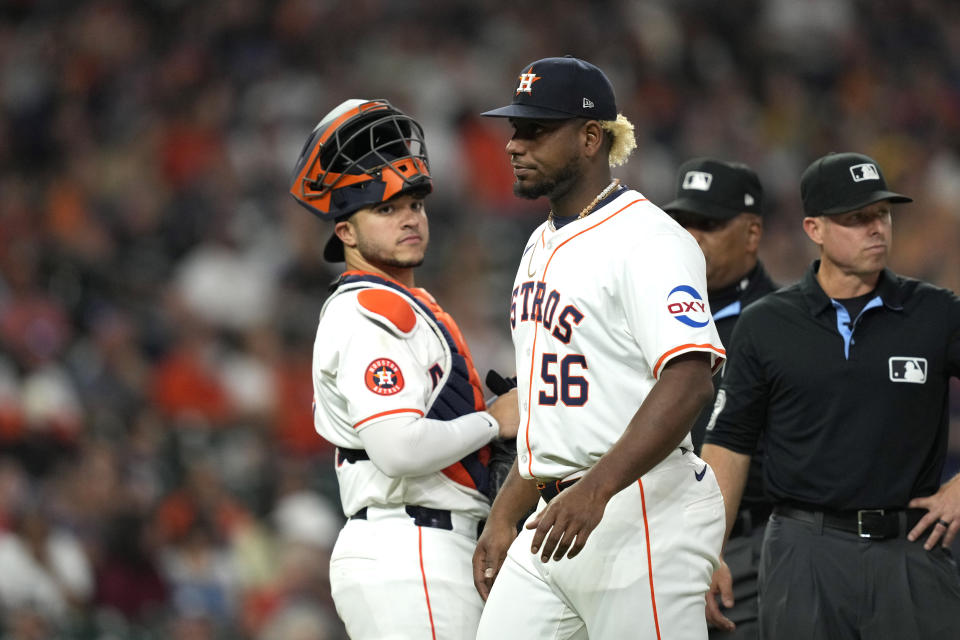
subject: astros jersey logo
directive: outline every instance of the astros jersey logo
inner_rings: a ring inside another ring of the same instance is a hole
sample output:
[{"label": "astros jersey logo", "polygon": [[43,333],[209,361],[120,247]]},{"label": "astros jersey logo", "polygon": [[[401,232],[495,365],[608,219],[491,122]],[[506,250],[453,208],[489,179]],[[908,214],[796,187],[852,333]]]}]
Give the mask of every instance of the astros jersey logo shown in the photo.
[{"label": "astros jersey logo", "polygon": [[532,93],[532,84],[542,78],[534,74],[532,66],[529,71],[520,75],[520,82],[516,90],[517,95],[522,92],[528,93]]},{"label": "astros jersey logo", "polygon": [[365,372],[365,382],[368,389],[379,395],[387,396],[395,394],[402,390],[404,386],[404,380],[399,366],[391,360],[386,358],[379,358],[370,363]]},{"label": "astros jersey logo", "polygon": [[706,305],[696,289],[688,285],[679,285],[670,291],[667,298],[667,310],[675,319],[684,324],[696,328],[705,327],[709,322]]}]

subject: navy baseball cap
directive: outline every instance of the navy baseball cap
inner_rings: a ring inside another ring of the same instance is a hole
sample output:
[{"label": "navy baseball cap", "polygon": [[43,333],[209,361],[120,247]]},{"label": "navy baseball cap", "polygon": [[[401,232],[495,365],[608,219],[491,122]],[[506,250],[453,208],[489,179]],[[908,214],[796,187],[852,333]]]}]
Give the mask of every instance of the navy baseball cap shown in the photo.
[{"label": "navy baseball cap", "polygon": [[677,178],[676,199],[664,206],[663,210],[669,213],[691,213],[714,220],[728,220],[744,212],[763,215],[763,191],[757,174],[745,164],[723,161],[711,158],[701,157],[686,161],[679,168]]},{"label": "navy baseball cap", "polygon": [[882,200],[889,200],[893,203],[904,203],[913,202],[912,198],[888,190],[886,181],[877,163],[871,158],[863,154],[849,153],[831,153],[813,162],[802,174],[800,187],[805,216],[834,215],[856,210]]},{"label": "navy baseball cap", "polygon": [[544,58],[527,65],[520,76],[511,105],[484,112],[481,116],[541,119],[567,119],[579,117],[606,121],[617,120],[617,110],[613,88],[607,76],[596,65],[568,55],[563,57]]}]

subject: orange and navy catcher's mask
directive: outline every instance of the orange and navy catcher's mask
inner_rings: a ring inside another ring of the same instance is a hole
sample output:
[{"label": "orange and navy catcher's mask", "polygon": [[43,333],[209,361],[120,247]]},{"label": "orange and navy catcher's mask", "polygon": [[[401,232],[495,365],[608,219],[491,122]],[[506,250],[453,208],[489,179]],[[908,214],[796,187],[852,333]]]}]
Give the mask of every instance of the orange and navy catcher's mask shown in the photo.
[{"label": "orange and navy catcher's mask", "polygon": [[344,102],[327,114],[314,129],[305,144],[298,159],[290,192],[297,201],[309,211],[325,220],[344,219],[359,209],[384,202],[401,193],[413,191],[426,194],[433,190],[422,127],[414,120],[383,99],[352,99]]}]

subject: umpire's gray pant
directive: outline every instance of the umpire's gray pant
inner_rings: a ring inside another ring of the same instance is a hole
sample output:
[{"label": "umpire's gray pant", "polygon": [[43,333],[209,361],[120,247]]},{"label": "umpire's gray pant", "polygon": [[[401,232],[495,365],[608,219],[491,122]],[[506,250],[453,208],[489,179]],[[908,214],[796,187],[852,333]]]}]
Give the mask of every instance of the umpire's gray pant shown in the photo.
[{"label": "umpire's gray pant", "polygon": [[960,576],[950,551],[938,546],[929,552],[922,547],[925,536],[911,543],[904,537],[882,540],[863,539],[856,535],[774,514],[767,525],[760,562],[760,638],[767,640],[920,640],[960,638]]}]

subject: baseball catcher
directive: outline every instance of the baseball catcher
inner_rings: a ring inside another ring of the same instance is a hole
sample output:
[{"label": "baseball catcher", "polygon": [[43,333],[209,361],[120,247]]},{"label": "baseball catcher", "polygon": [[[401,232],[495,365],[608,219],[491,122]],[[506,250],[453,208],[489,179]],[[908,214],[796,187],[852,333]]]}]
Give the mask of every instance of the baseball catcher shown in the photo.
[{"label": "baseball catcher", "polygon": [[313,355],[314,423],[319,434],[337,446],[336,467],[342,505],[347,519],[331,555],[330,578],[334,603],[352,639],[415,638],[474,639],[483,603],[472,583],[471,558],[481,526],[490,509],[489,443],[495,438],[514,438],[518,422],[516,392],[509,392],[486,408],[471,353],[456,323],[426,290],[414,286],[414,269],[423,261],[429,237],[424,199],[433,190],[421,125],[384,100],[348,100],[327,114],[309,136],[297,163],[290,193],[310,212],[334,223],[334,231],[323,251],[326,261],[347,263],[321,313]]}]

